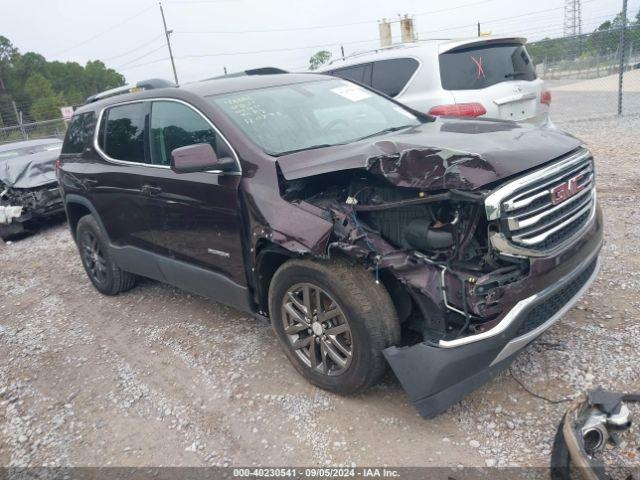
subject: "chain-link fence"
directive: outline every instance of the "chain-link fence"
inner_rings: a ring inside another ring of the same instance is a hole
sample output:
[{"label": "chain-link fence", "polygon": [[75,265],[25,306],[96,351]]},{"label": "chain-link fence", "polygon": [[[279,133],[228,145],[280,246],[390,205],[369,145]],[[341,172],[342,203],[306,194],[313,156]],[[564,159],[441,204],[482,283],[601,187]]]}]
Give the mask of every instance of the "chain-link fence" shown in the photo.
[{"label": "chain-link fence", "polygon": [[625,27],[612,25],[588,34],[552,39],[547,39],[529,44],[528,48],[537,66],[537,74],[545,80],[553,96],[551,115],[554,121],[559,122],[617,115],[640,115],[640,24],[636,23]]},{"label": "chain-link fence", "polygon": [[47,137],[53,137],[62,138],[66,131],[66,123],[58,109],[58,115],[50,115],[51,118],[45,120],[35,121],[32,117],[31,113],[33,110],[29,104],[17,104],[11,100],[3,99],[4,101],[0,102],[0,144],[3,143]]},{"label": "chain-link fence", "polygon": [[66,123],[62,118],[56,119],[22,124],[15,126],[0,128],[0,143],[4,143],[25,140],[49,137],[56,137],[62,139],[66,131]]}]

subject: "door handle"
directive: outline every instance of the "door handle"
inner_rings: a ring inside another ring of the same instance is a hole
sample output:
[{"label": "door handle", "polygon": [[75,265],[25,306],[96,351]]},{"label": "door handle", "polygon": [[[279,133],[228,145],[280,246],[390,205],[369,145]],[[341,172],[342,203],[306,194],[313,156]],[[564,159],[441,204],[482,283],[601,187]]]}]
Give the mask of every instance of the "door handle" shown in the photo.
[{"label": "door handle", "polygon": [[146,184],[141,187],[141,192],[146,195],[153,196],[158,195],[162,192],[162,188],[157,186],[153,185]]}]

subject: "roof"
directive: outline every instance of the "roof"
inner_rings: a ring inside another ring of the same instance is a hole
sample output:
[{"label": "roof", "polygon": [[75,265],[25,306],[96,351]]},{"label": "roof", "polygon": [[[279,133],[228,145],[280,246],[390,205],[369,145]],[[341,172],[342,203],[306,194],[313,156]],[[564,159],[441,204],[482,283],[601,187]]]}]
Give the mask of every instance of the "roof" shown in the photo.
[{"label": "roof", "polygon": [[98,110],[113,104],[162,97],[184,97],[184,94],[193,94],[203,97],[248,90],[315,81],[320,80],[335,80],[335,78],[327,75],[304,73],[291,74],[287,73],[260,75],[254,75],[234,77],[227,77],[205,80],[182,85],[178,87],[151,89],[114,96],[110,96],[79,107],[73,114],[79,114]]},{"label": "roof", "polygon": [[484,44],[511,42],[518,43],[526,43],[526,38],[520,37],[486,36],[461,39],[430,39],[411,43],[399,44],[368,51],[353,54],[344,58],[338,58],[325,65],[320,68],[320,73],[347,66],[357,65],[371,61],[388,59],[437,55],[463,47],[467,47],[477,44],[486,45]]},{"label": "roof", "polygon": [[207,80],[188,84],[180,87],[180,88],[202,96],[209,96],[235,92],[240,91],[309,82],[316,80],[335,79],[326,75],[307,73],[299,73],[293,74],[281,73],[270,75],[255,75],[235,77],[226,77]]}]

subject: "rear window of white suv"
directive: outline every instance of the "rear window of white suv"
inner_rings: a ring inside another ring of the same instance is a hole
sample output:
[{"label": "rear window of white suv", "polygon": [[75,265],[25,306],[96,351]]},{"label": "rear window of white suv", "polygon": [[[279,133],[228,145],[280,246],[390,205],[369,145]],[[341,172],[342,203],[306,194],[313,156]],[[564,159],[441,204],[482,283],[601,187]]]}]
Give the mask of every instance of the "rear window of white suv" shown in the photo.
[{"label": "rear window of white suv", "polygon": [[505,81],[518,80],[530,81],[536,79],[535,68],[523,44],[509,44],[489,45],[460,49],[444,53],[439,56],[440,71],[442,87],[446,90],[471,90],[485,88]]}]

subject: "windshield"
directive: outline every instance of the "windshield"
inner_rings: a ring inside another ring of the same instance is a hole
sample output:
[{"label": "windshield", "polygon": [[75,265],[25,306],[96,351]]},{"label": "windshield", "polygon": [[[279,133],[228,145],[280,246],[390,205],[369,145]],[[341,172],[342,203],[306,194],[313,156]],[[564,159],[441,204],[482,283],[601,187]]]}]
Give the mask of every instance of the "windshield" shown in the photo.
[{"label": "windshield", "polygon": [[530,81],[536,79],[534,66],[524,46],[520,44],[500,44],[475,47],[444,53],[439,56],[440,70],[442,87],[447,90],[471,90],[485,88],[503,82],[513,80],[521,80]]},{"label": "windshield", "polygon": [[348,143],[367,137],[415,125],[419,122],[415,116],[400,106],[372,92],[352,83],[337,79],[333,79],[244,91],[212,97],[212,101],[226,113],[250,139],[262,148],[268,154],[276,156],[297,151]]}]

